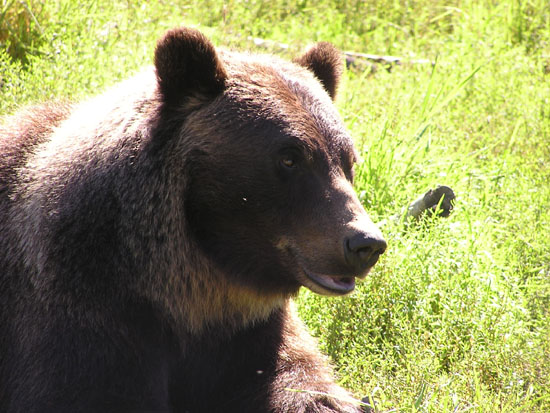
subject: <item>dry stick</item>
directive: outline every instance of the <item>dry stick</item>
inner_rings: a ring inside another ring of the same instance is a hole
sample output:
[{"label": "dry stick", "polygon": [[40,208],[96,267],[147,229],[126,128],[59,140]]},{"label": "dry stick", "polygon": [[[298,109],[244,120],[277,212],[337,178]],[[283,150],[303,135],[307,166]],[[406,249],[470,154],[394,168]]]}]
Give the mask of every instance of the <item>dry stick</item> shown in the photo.
[{"label": "dry stick", "polygon": [[[377,63],[391,65],[400,65],[405,63],[412,64],[431,64],[432,66],[436,63],[428,59],[422,59],[406,60],[400,57],[393,56],[362,53],[350,51],[343,52],[346,57],[347,64],[352,64],[354,59],[358,58],[371,61]],[[281,51],[290,49],[288,44],[259,38],[249,37],[248,39],[252,41],[257,47],[274,47],[280,49]]]},{"label": "dry stick", "polygon": [[344,53],[345,57],[360,58],[372,61],[376,63],[382,63],[391,65],[395,64],[400,65],[404,63],[415,64],[430,64],[433,66],[435,62],[425,59],[405,60],[400,57],[384,55],[379,55],[362,53],[349,51],[345,51]]}]

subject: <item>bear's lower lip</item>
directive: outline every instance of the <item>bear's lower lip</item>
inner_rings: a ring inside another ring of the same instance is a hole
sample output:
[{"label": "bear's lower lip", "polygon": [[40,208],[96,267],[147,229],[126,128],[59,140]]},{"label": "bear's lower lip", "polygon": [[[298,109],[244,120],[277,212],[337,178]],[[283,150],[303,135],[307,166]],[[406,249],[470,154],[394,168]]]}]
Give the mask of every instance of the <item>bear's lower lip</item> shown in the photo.
[{"label": "bear's lower lip", "polygon": [[345,294],[349,293],[353,291],[355,287],[355,277],[351,276],[335,276],[316,274],[312,273],[308,271],[305,271],[306,276],[312,281],[323,288],[337,294]]}]

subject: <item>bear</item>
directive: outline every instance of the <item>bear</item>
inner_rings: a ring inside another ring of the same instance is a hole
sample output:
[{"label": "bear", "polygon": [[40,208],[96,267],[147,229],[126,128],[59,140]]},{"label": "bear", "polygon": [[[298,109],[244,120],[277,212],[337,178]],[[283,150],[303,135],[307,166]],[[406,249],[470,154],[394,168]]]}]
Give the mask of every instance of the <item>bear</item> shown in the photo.
[{"label": "bear", "polygon": [[331,367],[298,317],[291,301],[302,286],[324,296],[343,296],[354,290],[356,279],[365,277],[387,247],[385,240],[364,209],[353,189],[353,167],[358,155],[333,103],[343,69],[340,52],[331,44],[320,42],[292,61],[273,56],[218,49],[197,29],[178,28],[167,31],[157,43],[152,66],[84,103],[57,102],[32,105],[2,120],[0,139],[0,412],[276,412],[360,412],[362,408],[335,382]]}]

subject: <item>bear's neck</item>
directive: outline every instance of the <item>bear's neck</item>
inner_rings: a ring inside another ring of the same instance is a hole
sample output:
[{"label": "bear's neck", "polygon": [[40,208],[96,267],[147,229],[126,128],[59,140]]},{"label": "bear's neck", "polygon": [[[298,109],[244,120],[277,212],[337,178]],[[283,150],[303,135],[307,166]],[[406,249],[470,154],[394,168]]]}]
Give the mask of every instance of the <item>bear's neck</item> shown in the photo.
[{"label": "bear's neck", "polygon": [[189,334],[200,334],[206,329],[222,325],[227,332],[236,331],[251,325],[268,319],[273,312],[284,307],[291,297],[281,293],[261,293],[244,286],[235,284],[204,261],[204,265],[194,266],[201,269],[197,271],[190,271],[189,267],[182,276],[181,274],[169,276],[152,291],[149,298],[166,311],[172,321],[174,330],[185,336]]}]

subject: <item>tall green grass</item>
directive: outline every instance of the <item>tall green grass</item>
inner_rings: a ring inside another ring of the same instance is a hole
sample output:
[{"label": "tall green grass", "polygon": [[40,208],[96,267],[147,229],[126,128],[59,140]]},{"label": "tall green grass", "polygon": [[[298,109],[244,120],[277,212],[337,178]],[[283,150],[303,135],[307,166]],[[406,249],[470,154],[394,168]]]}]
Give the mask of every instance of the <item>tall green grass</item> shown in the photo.
[{"label": "tall green grass", "polygon": [[[249,38],[254,36],[290,44],[288,54],[297,53],[311,42],[328,39],[344,50],[402,56],[406,62],[387,71],[383,66],[374,72],[351,68],[346,74],[337,104],[362,154],[357,166],[356,185],[360,198],[375,220],[381,221],[390,247],[368,279],[359,284],[355,293],[343,299],[327,299],[304,291],[297,300],[301,314],[335,364],[342,384],[360,396],[373,394],[378,411],[427,412],[543,412],[550,410],[550,8],[545,0],[447,0],[328,0],[306,1],[213,0],[181,2],[133,2],[98,0],[83,4],[66,0],[0,2],[0,88],[0,113],[10,113],[20,106],[34,101],[63,97],[77,100],[98,92],[150,63],[155,40],[166,28],[181,24],[196,25],[221,45],[256,50]],[[429,219],[406,230],[399,221],[385,219],[400,213],[409,202],[437,183],[450,185],[457,194],[455,212],[447,219]],[[405,63],[418,58],[433,60],[435,65]]]}]

